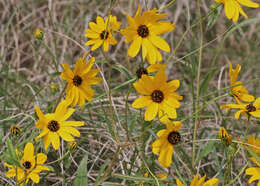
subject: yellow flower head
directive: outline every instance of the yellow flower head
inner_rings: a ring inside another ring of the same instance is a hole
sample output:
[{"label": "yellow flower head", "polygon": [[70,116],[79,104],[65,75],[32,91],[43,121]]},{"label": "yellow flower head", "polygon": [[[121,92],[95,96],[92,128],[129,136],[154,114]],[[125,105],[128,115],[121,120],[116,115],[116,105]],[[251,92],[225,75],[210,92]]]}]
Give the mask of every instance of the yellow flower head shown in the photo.
[{"label": "yellow flower head", "polygon": [[223,127],[221,127],[219,132],[219,136],[221,140],[222,144],[227,146],[231,144],[232,142],[232,136],[231,135],[227,133],[226,129]]},{"label": "yellow flower head", "polygon": [[62,100],[58,105],[55,111],[55,113],[51,113],[44,115],[38,106],[35,106],[36,113],[39,118],[39,120],[35,123],[36,127],[37,128],[42,130],[42,132],[35,138],[38,139],[42,137],[43,137],[45,149],[46,150],[51,143],[53,147],[56,151],[60,146],[60,136],[63,140],[68,141],[74,141],[74,140],[73,136],[80,137],[80,132],[76,129],[72,127],[83,126],[85,122],[79,121],[66,121],[73,113],[76,109],[68,108],[70,109],[66,108],[71,104],[68,100]]},{"label": "yellow flower head", "polygon": [[43,32],[41,32],[43,31],[37,28],[34,33],[34,37],[37,39],[42,40],[44,36]]},{"label": "yellow flower head", "polygon": [[259,157],[260,155],[260,138],[254,138],[254,136],[249,136],[248,140],[248,144],[250,144],[249,148],[250,147]]},{"label": "yellow flower head", "polygon": [[[109,15],[107,19],[105,21],[99,16],[97,16],[96,21],[96,23],[92,22],[89,23],[89,25],[90,29],[86,29],[86,32],[85,37],[87,37],[91,39],[84,44],[88,46],[91,45],[93,45],[91,49],[93,51],[100,47],[103,43],[103,47],[104,51],[108,51],[110,43],[112,45],[118,44],[117,43],[117,42],[113,36],[113,30],[118,30],[121,24],[121,23],[117,21],[117,17],[115,16]],[[112,28],[112,32],[111,30]]]},{"label": "yellow flower head", "polygon": [[73,100],[71,104],[73,107],[77,105],[82,106],[85,102],[86,100],[91,101],[94,95],[94,91],[92,89],[90,85],[97,84],[103,79],[96,77],[94,77],[98,74],[99,70],[97,69],[91,69],[95,61],[95,59],[93,56],[86,64],[85,61],[85,57],[81,58],[79,58],[76,63],[74,71],[70,69],[69,65],[65,64],[62,65],[65,70],[65,72],[61,73],[61,78],[62,78],[67,81],[66,94],[66,99],[68,99]]},{"label": "yellow flower head", "polygon": [[10,128],[10,133],[16,136],[17,135],[19,135],[21,131],[20,127],[17,125],[12,125]]},{"label": "yellow flower head", "polygon": [[[229,63],[230,65],[229,71],[230,81],[231,86],[233,86],[231,89],[232,93],[234,97],[238,104],[239,103],[242,101],[249,102],[254,101],[254,96],[253,96],[249,94],[248,93],[247,89],[243,87],[242,83],[239,81],[237,81],[237,78],[239,73],[241,69],[241,66],[238,64],[234,70],[232,67],[232,63]],[[235,86],[233,85],[237,85],[238,86]],[[238,85],[239,83],[241,85]]]},{"label": "yellow flower head", "polygon": [[234,108],[239,109],[235,114],[235,117],[237,120],[240,116],[240,114],[244,114],[245,115],[249,118],[252,116],[257,117],[255,118],[260,118],[260,96],[259,99],[258,97],[252,105],[252,103],[248,104],[241,104],[243,103],[235,104],[231,104],[221,105],[222,110],[224,108],[227,112],[230,108]]},{"label": "yellow flower head", "polygon": [[174,91],[178,89],[180,84],[178,80],[173,80],[167,83],[166,81],[167,77],[164,71],[160,70],[154,77],[146,75],[142,75],[142,78],[137,82],[133,83],[134,87],[139,93],[143,95],[134,101],[132,105],[133,108],[140,108],[147,107],[145,114],[145,121],[150,121],[155,118],[158,113],[159,120],[163,123],[167,123],[168,118],[176,118],[177,116],[176,108],[180,108],[180,104],[178,100],[182,100],[182,96],[181,96],[174,92]]},{"label": "yellow flower head", "polygon": [[254,8],[258,8],[259,6],[259,4],[254,2],[250,0],[214,0],[219,3],[223,3],[224,5],[225,13],[227,18],[233,20],[233,22],[236,22],[238,20],[239,16],[239,14],[242,14],[245,18],[249,18],[248,17],[241,7],[240,4],[248,7]]},{"label": "yellow flower head", "polygon": [[136,72],[136,74],[139,80],[141,78],[143,74],[149,75],[148,74],[148,73],[157,72],[161,70],[165,70],[167,66],[165,65],[167,64],[153,64],[151,65],[146,68],[140,67]]},{"label": "yellow flower head", "polygon": [[131,57],[135,57],[138,53],[142,45],[142,56],[143,60],[147,58],[150,64],[154,64],[158,61],[162,61],[162,57],[160,53],[157,48],[158,48],[166,52],[170,52],[170,48],[167,42],[158,35],[168,32],[172,31],[174,29],[174,25],[167,21],[157,21],[163,18],[168,14],[161,14],[157,13],[157,9],[155,8],[149,11],[144,11],[142,15],[140,15],[141,10],[141,6],[139,5],[135,16],[133,19],[131,16],[127,15],[129,26],[124,29],[121,29],[121,34],[125,36],[125,42],[127,43],[132,42],[128,50],[128,55]]},{"label": "yellow flower head", "polygon": [[251,176],[251,177],[248,181],[248,182],[250,185],[253,181],[258,180],[259,180],[257,186],[260,186],[260,163],[259,163],[253,158],[250,159],[259,167],[253,167],[247,168],[245,172],[246,174]]},{"label": "yellow flower head", "polygon": [[179,132],[177,131],[179,130],[181,126],[181,122],[179,121],[174,122],[170,121],[169,121],[167,125],[167,129],[163,129],[157,132],[158,139],[152,143],[152,152],[155,154],[159,154],[158,162],[159,162],[161,166],[165,168],[170,166],[170,165],[172,161],[172,156],[174,147],[173,146],[177,144],[181,141],[181,136]]},{"label": "yellow flower head", "polygon": [[[191,186],[217,186],[218,182],[218,179],[217,178],[213,178],[205,182],[206,176],[205,174],[202,178],[199,179],[199,175],[197,173],[196,175],[193,179],[190,185]],[[181,181],[178,179],[176,179],[176,182],[177,186],[184,186],[183,182],[182,184]]]},{"label": "yellow flower head", "polygon": [[49,168],[45,166],[43,166],[44,162],[47,160],[47,156],[45,154],[41,153],[38,153],[35,157],[34,154],[34,148],[33,144],[29,142],[30,143],[27,143],[24,149],[24,153],[22,158],[20,161],[20,167],[16,167],[16,166],[5,163],[5,167],[6,166],[10,168],[6,174],[7,177],[12,177],[16,176],[17,180],[18,180],[21,186],[24,181],[25,181],[27,184],[30,178],[34,183],[39,183],[40,178],[38,174],[42,171],[45,170],[49,170]]}]

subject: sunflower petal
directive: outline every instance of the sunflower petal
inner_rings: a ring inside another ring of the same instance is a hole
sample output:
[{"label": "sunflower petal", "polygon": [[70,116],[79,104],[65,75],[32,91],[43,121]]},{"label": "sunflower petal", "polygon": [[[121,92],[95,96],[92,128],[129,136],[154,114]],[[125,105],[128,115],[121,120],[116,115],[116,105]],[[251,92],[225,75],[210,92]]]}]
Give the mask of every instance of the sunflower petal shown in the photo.
[{"label": "sunflower petal", "polygon": [[32,172],[28,175],[28,179],[29,178],[35,183],[39,183],[40,178],[38,174],[33,172]]},{"label": "sunflower petal", "polygon": [[27,161],[25,160],[31,160],[34,156],[34,147],[32,143],[30,142],[28,142],[25,147],[24,150],[23,160]]},{"label": "sunflower petal", "polygon": [[172,162],[173,146],[171,144],[167,143],[161,148],[159,156],[158,161],[161,165],[161,166],[165,168],[170,166],[171,162]]},{"label": "sunflower petal", "polygon": [[226,16],[228,19],[232,19],[233,15],[234,17],[235,12],[234,3],[233,5],[233,0],[229,0],[224,2],[225,3],[224,7]]},{"label": "sunflower petal", "polygon": [[145,112],[145,121],[149,121],[153,120],[156,116],[158,112],[158,104],[156,103],[151,103],[147,108]]},{"label": "sunflower petal", "polygon": [[38,153],[36,156],[37,164],[41,164],[45,163],[46,159],[47,161],[47,156],[46,155],[42,153]]},{"label": "sunflower petal", "polygon": [[49,134],[50,136],[51,141],[52,145],[55,150],[58,150],[60,146],[60,140],[59,135],[55,132],[53,132]]},{"label": "sunflower petal", "polygon": [[156,35],[152,35],[150,38],[150,39],[153,44],[154,45],[162,50],[166,52],[170,52],[170,48],[168,44],[165,40],[160,37]]},{"label": "sunflower petal", "polygon": [[133,40],[133,41],[128,50],[128,55],[131,57],[135,57],[138,53],[140,49],[142,42],[142,38],[140,37],[136,38],[138,39]]},{"label": "sunflower petal", "polygon": [[253,8],[258,8],[259,6],[259,4],[254,2],[250,0],[237,0],[239,3],[245,6]]},{"label": "sunflower petal", "polygon": [[141,97],[140,97],[133,102],[132,107],[135,108],[142,108],[147,106],[151,104],[152,102],[151,97],[149,96],[143,96]]},{"label": "sunflower petal", "polygon": [[63,140],[68,141],[74,141],[74,139],[71,134],[67,132],[65,128],[61,129],[63,130],[59,130],[58,134],[60,135]]}]

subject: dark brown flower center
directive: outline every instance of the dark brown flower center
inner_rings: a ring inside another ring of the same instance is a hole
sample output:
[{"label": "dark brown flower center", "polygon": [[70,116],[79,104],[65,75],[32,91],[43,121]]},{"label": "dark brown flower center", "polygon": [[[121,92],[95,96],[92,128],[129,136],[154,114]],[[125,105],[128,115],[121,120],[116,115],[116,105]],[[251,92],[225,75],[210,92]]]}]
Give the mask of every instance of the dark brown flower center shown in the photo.
[{"label": "dark brown flower center", "polygon": [[53,132],[57,132],[58,131],[60,127],[58,122],[54,120],[51,120],[48,124],[47,128],[51,131]]},{"label": "dark brown flower center", "polygon": [[147,69],[146,69],[142,67],[140,67],[136,72],[136,74],[139,80],[141,78],[143,74],[149,75],[148,74],[148,73]]},{"label": "dark brown flower center", "polygon": [[246,108],[248,112],[252,112],[256,111],[256,106],[255,108],[252,104],[248,104],[246,107]]},{"label": "dark brown flower center", "polygon": [[143,38],[147,37],[149,34],[149,30],[147,26],[145,25],[140,25],[137,30],[138,35],[142,37]]},{"label": "dark brown flower center", "polygon": [[77,76],[74,76],[73,80],[73,84],[76,86],[80,86],[82,82],[82,78],[80,76],[76,75]]},{"label": "dark brown flower center", "polygon": [[153,101],[157,103],[161,103],[163,101],[164,97],[163,92],[159,90],[155,90],[155,92],[154,90],[151,96]]},{"label": "dark brown flower center", "polygon": [[104,32],[103,30],[101,34],[100,32],[100,37],[102,40],[106,40],[107,39],[109,34],[108,31],[104,30]]},{"label": "dark brown flower center", "polygon": [[27,161],[26,161],[22,164],[25,169],[30,169],[32,165],[31,162]]},{"label": "dark brown flower center", "polygon": [[169,143],[172,143],[170,144],[175,145],[181,141],[181,136],[179,132],[173,131],[168,135],[168,139]]}]

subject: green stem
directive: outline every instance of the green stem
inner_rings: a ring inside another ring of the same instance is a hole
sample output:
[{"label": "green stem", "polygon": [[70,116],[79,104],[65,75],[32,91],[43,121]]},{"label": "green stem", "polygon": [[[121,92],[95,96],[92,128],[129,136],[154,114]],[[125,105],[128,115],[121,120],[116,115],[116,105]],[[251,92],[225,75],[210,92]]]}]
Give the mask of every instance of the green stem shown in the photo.
[{"label": "green stem", "polygon": [[131,84],[130,86],[126,97],[125,106],[125,117],[126,119],[125,124],[125,128],[127,137],[127,141],[130,141],[130,136],[128,128],[128,99],[132,88]]},{"label": "green stem", "polygon": [[246,164],[241,170],[237,176],[226,185],[226,186],[230,186],[231,185],[239,178],[244,171],[247,166],[248,166],[248,162],[246,162]]},{"label": "green stem", "polygon": [[[183,34],[180,39],[172,53],[170,54],[165,63],[166,64],[170,61],[173,56],[175,56],[177,51],[184,39],[188,32],[195,27],[200,23],[201,24],[204,19],[205,19],[213,13],[214,13],[215,9],[216,9],[222,4],[219,4],[219,5],[205,16],[203,17],[202,18],[200,14],[199,17],[199,21],[190,26]],[[203,46],[199,47],[202,48],[202,47]]]},{"label": "green stem", "polygon": [[50,165],[55,163],[58,162],[62,161],[64,159],[69,155],[71,151],[67,151],[61,158],[49,163],[46,163],[46,165]]},{"label": "green stem", "polygon": [[66,84],[60,94],[56,102],[55,107],[53,107],[52,111],[53,113],[56,109],[60,101],[61,100],[64,93],[66,89],[67,85],[68,84]]},{"label": "green stem", "polygon": [[56,72],[60,72],[58,70],[58,64],[55,56],[49,48],[44,42],[41,42],[42,45],[43,43],[43,45],[47,51],[51,56],[53,60],[55,69],[56,69]]},{"label": "green stem", "polygon": [[173,0],[171,1],[163,7],[157,11],[159,12],[157,13],[160,13],[165,9],[169,7],[174,4],[176,0]]},{"label": "green stem", "polygon": [[181,120],[181,122],[183,122],[188,119],[193,118],[199,118],[198,114],[207,106],[219,99],[225,97],[229,95],[227,92],[226,94],[216,97],[212,99],[204,104],[194,112],[192,116],[188,116]]},{"label": "green stem", "polygon": [[112,65],[107,57],[104,52],[102,48],[101,51],[103,55],[105,60],[109,66],[108,71],[108,94],[109,106],[109,110],[111,119],[113,134],[114,132],[115,141],[118,142],[119,142],[116,130],[116,126],[113,114],[112,102],[111,89],[111,77]]},{"label": "green stem", "polygon": [[119,146],[118,146],[113,158],[111,161],[111,162],[109,166],[105,171],[103,175],[96,185],[101,185],[101,183],[105,181],[107,178],[108,180],[108,178],[112,171],[112,169],[115,163],[116,162],[121,151],[121,147]]},{"label": "green stem", "polygon": [[[194,115],[196,116],[195,121],[193,135],[193,140],[192,157],[192,168],[195,169],[195,161],[196,145],[195,143],[199,120],[198,116],[198,112],[197,112],[199,108],[200,92],[200,74],[202,58],[203,34],[202,19],[200,19],[200,43],[199,58],[198,63],[197,76],[196,81],[197,85],[196,96],[195,110],[196,114]],[[197,0],[197,4],[199,17],[201,17],[200,4],[200,0]]]}]

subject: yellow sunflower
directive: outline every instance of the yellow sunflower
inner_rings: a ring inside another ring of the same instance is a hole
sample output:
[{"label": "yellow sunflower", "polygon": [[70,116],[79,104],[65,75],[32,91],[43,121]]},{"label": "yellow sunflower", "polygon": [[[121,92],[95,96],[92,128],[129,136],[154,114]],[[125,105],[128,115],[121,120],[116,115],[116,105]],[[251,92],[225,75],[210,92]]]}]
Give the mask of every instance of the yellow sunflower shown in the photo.
[{"label": "yellow sunflower", "polygon": [[249,18],[248,17],[241,7],[240,4],[248,7],[254,8],[258,8],[259,6],[259,4],[254,2],[250,0],[214,0],[219,3],[223,3],[224,5],[225,13],[227,18],[233,20],[233,22],[236,22],[238,20],[239,16],[239,14],[242,14],[245,18]]},{"label": "yellow sunflower", "polygon": [[227,146],[231,144],[232,142],[232,136],[229,134],[228,133],[224,127],[221,127],[219,132],[219,136],[221,140],[222,144]]},{"label": "yellow sunflower", "polygon": [[[191,186],[217,186],[218,184],[218,180],[217,178],[213,178],[205,182],[206,176],[205,174],[202,178],[199,179],[199,175],[197,173],[196,175],[193,179],[190,185]],[[176,182],[177,186],[184,186],[184,184],[178,179],[176,179]]]},{"label": "yellow sunflower", "polygon": [[[241,100],[242,101],[249,102],[254,101],[254,96],[253,96],[249,94],[248,93],[247,89],[243,87],[242,83],[239,81],[237,81],[237,78],[239,73],[241,69],[241,66],[238,64],[234,70],[232,67],[232,63],[229,63],[230,65],[229,71],[230,81],[231,86],[234,86],[234,87],[231,88],[232,93],[235,99],[239,104]],[[242,85],[235,86],[233,85],[238,85],[236,84],[240,84]]]},{"label": "yellow sunflower", "polygon": [[155,8],[149,11],[143,11],[145,12],[140,16],[141,7],[139,4],[135,17],[133,19],[131,16],[127,15],[129,26],[124,29],[121,29],[121,34],[125,36],[125,42],[127,43],[132,42],[128,50],[128,55],[131,57],[135,57],[138,53],[142,46],[142,56],[143,60],[147,58],[150,64],[154,64],[158,61],[162,61],[162,57],[160,53],[157,48],[158,48],[166,52],[170,52],[170,48],[167,42],[158,35],[168,32],[172,31],[174,29],[174,25],[167,21],[157,21],[163,18],[168,14],[161,14],[157,13],[157,9]]},{"label": "yellow sunflower", "polygon": [[92,89],[90,85],[98,84],[102,79],[98,77],[94,77],[98,74],[99,70],[97,69],[91,69],[95,61],[95,59],[93,56],[86,64],[85,61],[85,57],[81,58],[79,58],[76,63],[74,71],[70,69],[69,65],[65,64],[62,65],[65,70],[65,72],[61,73],[61,78],[62,78],[67,81],[68,84],[66,88],[66,99],[71,99],[72,101],[71,105],[73,106],[73,107],[77,105],[82,106],[85,102],[86,100],[91,101],[94,95],[94,91]]},{"label": "yellow sunflower", "polygon": [[[103,47],[104,51],[108,51],[109,47],[109,45],[113,45],[117,44],[117,42],[113,36],[113,30],[118,30],[121,24],[121,23],[117,21],[117,17],[115,16],[110,15],[105,21],[99,16],[97,16],[96,21],[96,23],[92,22],[89,23],[89,25],[90,29],[86,29],[86,32],[85,37],[87,37],[91,39],[84,44],[88,46],[91,45],[93,45],[91,49],[93,51],[100,47],[103,43]],[[111,30],[112,28],[112,32]]]},{"label": "yellow sunflower", "polygon": [[260,163],[259,163],[253,158],[250,159],[259,167],[253,167],[247,168],[245,172],[246,174],[251,176],[251,177],[248,181],[248,182],[250,185],[253,181],[258,180],[259,180],[257,186],[260,186]]},{"label": "yellow sunflower", "polygon": [[177,131],[179,130],[181,126],[181,122],[179,121],[174,122],[170,121],[169,121],[167,125],[167,129],[163,129],[157,132],[158,139],[152,143],[152,152],[155,154],[159,154],[158,161],[161,166],[165,168],[170,166],[170,165],[172,161],[172,156],[174,148],[173,146],[177,144],[181,141],[181,136],[179,132]]},{"label": "yellow sunflower", "polygon": [[143,74],[149,75],[147,74],[150,73],[157,72],[161,70],[165,70],[167,66],[165,65],[167,64],[151,64],[153,65],[149,65],[147,68],[141,67],[136,71],[136,74],[139,80],[141,78]]},{"label": "yellow sunflower", "polygon": [[164,71],[160,70],[154,77],[143,74],[141,79],[134,83],[133,84],[135,88],[139,93],[143,95],[134,101],[132,105],[133,108],[140,108],[147,107],[145,114],[145,121],[150,121],[155,118],[158,113],[159,120],[163,123],[167,123],[168,118],[176,118],[177,116],[176,108],[179,108],[180,106],[179,100],[182,100],[182,96],[181,96],[174,92],[174,91],[178,89],[180,84],[178,80],[173,80],[167,83],[166,81],[167,77]]},{"label": "yellow sunflower", "polygon": [[29,142],[30,143],[27,143],[24,149],[24,153],[22,158],[20,161],[20,167],[19,167],[5,163],[5,167],[6,166],[10,168],[6,174],[7,177],[12,177],[16,176],[16,178],[20,184],[22,186],[25,181],[27,184],[30,178],[34,183],[39,183],[40,178],[38,174],[42,171],[47,170],[48,172],[49,168],[45,166],[42,166],[47,159],[47,157],[45,154],[41,153],[38,153],[35,157],[34,154],[34,148],[33,144]]},{"label": "yellow sunflower", "polygon": [[227,110],[231,108],[233,108],[240,109],[235,113],[235,117],[237,120],[240,116],[240,114],[244,114],[245,115],[249,118],[252,116],[258,118],[260,118],[260,96],[259,99],[258,97],[252,105],[252,103],[248,104],[241,104],[243,103],[235,104],[231,104],[221,105],[222,110],[223,108]]},{"label": "yellow sunflower", "polygon": [[36,123],[35,122],[36,128],[43,130],[36,138],[37,139],[43,137],[45,149],[46,150],[51,143],[53,147],[56,151],[60,146],[60,136],[63,140],[68,141],[74,141],[74,140],[73,136],[80,137],[80,132],[76,129],[72,127],[83,126],[85,122],[79,121],[66,121],[73,113],[76,109],[68,108],[70,109],[66,108],[71,104],[68,100],[62,100],[58,105],[55,111],[55,113],[50,113],[45,115],[43,114],[38,106],[35,106],[35,107],[36,112],[39,119]]}]

